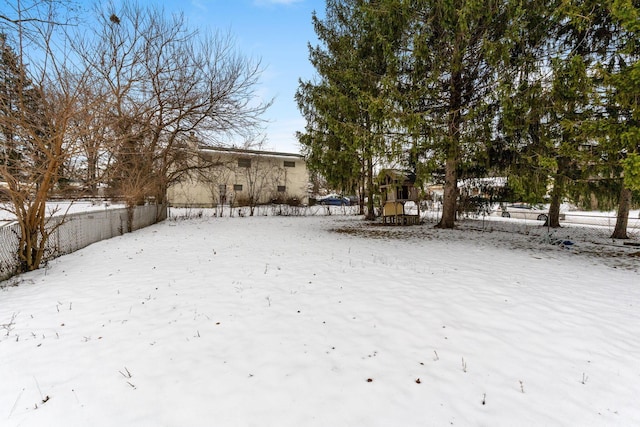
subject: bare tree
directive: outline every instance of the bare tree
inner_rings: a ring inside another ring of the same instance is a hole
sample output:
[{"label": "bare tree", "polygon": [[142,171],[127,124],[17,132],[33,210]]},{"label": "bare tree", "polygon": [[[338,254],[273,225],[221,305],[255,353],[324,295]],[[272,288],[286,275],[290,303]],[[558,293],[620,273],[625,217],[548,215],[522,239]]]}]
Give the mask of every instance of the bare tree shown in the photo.
[{"label": "bare tree", "polygon": [[[254,215],[257,205],[265,201],[261,199],[261,195],[268,194],[277,194],[279,185],[285,173],[284,168],[278,163],[271,158],[261,155],[257,150],[248,150],[243,163],[238,161],[232,165],[235,175],[248,186],[242,192],[246,194],[245,201],[249,207],[250,216]],[[247,146],[253,146],[259,148],[264,146],[265,141],[263,138],[258,144],[244,144]]]},{"label": "bare tree", "polygon": [[216,216],[223,216],[224,212],[224,207],[227,202],[227,190],[232,174],[232,170],[229,159],[225,161],[220,155],[209,152],[199,153],[198,159],[201,167],[196,170],[196,173],[189,177],[203,183],[207,189],[211,200],[211,205],[216,208]]},{"label": "bare tree", "polygon": [[[262,70],[259,61],[253,61],[237,54],[231,38],[220,34],[204,35],[190,30],[182,15],[173,15],[167,19],[158,8],[142,8],[126,3],[118,10],[112,3],[97,9],[99,26],[96,33],[78,42],[76,50],[87,68],[103,81],[105,118],[109,124],[108,145],[113,155],[113,161],[109,168],[110,183],[125,199],[129,207],[143,202],[147,198],[152,198],[162,208],[166,207],[166,190],[172,183],[177,182],[194,169],[193,153],[188,142],[193,134],[205,143],[215,144],[229,134],[251,131],[262,123],[261,115],[271,103],[257,101],[255,88]],[[167,209],[158,209],[161,215]]]},{"label": "bare tree", "polygon": [[[19,45],[19,51],[28,50],[29,46],[33,46],[35,51],[50,51],[52,38],[50,36],[53,29],[60,29],[77,25],[77,16],[78,2],[71,0],[24,0],[12,1],[4,0],[0,9],[0,33],[16,35],[15,43]],[[46,32],[47,36],[43,37]]]},{"label": "bare tree", "polygon": [[[45,258],[49,236],[61,222],[49,221],[53,212],[47,211],[46,203],[60,176],[63,165],[72,154],[74,145],[67,139],[70,123],[78,112],[78,91],[85,77],[67,67],[65,54],[58,52],[54,53],[53,45],[56,11],[51,7],[47,9],[34,8],[44,15],[32,16],[29,20],[19,13],[22,18],[15,20],[18,49],[12,49],[3,36],[1,45],[3,78],[0,99],[0,110],[1,148],[0,174],[7,185],[7,192],[10,203],[2,207],[14,214],[20,228],[18,257],[21,271],[37,269]],[[28,60],[22,41],[25,34],[29,34],[31,38],[39,37],[40,50],[32,50],[36,55]],[[27,30],[23,26],[27,22],[33,24]],[[38,7],[49,2],[35,2]]]},{"label": "bare tree", "polygon": [[106,171],[112,160],[112,154],[105,143],[108,137],[108,127],[105,118],[104,104],[102,94],[96,89],[100,86],[93,82],[87,80],[81,89],[77,100],[79,104],[78,113],[73,118],[68,138],[73,141],[76,147],[74,156],[69,159],[65,169],[69,179],[76,181],[82,185],[80,195],[99,196],[99,186],[104,183]]}]

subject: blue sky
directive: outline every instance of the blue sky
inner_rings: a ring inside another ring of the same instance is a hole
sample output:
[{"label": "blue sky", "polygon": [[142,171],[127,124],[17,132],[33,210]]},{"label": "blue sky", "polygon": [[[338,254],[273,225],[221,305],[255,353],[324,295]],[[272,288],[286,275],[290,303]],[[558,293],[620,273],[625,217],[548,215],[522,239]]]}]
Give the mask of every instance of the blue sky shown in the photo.
[{"label": "blue sky", "polygon": [[317,44],[311,20],[312,12],[317,11],[320,17],[324,15],[325,0],[170,0],[148,0],[143,3],[163,6],[167,13],[182,11],[190,26],[208,30],[219,30],[230,33],[236,40],[237,49],[244,55],[261,59],[264,68],[258,93],[265,99],[274,98],[274,104],[264,117],[269,120],[266,130],[267,142],[265,149],[299,153],[299,145],[294,132],[304,130],[305,121],[300,114],[294,99],[294,95],[300,78],[307,80],[312,78],[315,72],[308,59],[308,43]]}]

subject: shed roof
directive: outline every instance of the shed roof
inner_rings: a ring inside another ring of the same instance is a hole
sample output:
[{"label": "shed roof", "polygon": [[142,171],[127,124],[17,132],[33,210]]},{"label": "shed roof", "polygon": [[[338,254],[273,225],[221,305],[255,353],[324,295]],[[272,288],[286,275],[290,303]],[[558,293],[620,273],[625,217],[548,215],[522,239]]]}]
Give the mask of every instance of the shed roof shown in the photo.
[{"label": "shed roof", "polygon": [[395,181],[398,181],[404,184],[415,184],[416,180],[416,174],[413,172],[408,170],[392,169],[382,169],[378,175],[378,182],[382,183],[387,176]]}]

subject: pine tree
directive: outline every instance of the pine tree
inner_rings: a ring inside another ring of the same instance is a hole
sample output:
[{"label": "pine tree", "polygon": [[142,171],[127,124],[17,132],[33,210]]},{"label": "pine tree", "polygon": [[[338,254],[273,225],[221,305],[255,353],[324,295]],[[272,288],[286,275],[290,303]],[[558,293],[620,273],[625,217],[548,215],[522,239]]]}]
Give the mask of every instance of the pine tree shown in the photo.
[{"label": "pine tree", "polygon": [[485,156],[488,142],[491,138],[495,109],[496,79],[508,30],[512,24],[510,17],[513,12],[508,1],[491,1],[459,0],[449,1],[431,0],[412,3],[410,10],[412,25],[407,28],[409,32],[406,49],[409,50],[406,81],[408,86],[401,91],[409,112],[409,133],[419,137],[418,155],[428,152],[434,165],[444,171],[444,189],[443,212],[439,228],[454,228],[458,195],[457,182],[466,167],[474,168],[478,165],[477,160]]},{"label": "pine tree", "polygon": [[554,12],[559,4],[557,0],[517,2],[510,3],[508,20],[509,26],[501,43],[502,47],[497,89],[497,111],[495,135],[490,141],[487,148],[488,171],[493,174],[508,177],[507,186],[502,197],[520,200],[531,203],[538,203],[547,192],[548,176],[548,165],[544,160],[546,155],[548,142],[546,130],[549,99],[549,90],[540,64],[548,63],[550,35],[558,19]]},{"label": "pine tree", "polygon": [[6,35],[0,33],[0,167],[0,178],[5,181],[10,180],[11,177],[26,178],[26,171],[21,170],[19,160],[23,159],[28,149],[28,140],[25,136],[26,126],[36,120],[38,115],[37,92],[27,75],[23,65],[14,51],[8,43]]},{"label": "pine tree", "polygon": [[310,167],[324,175],[330,185],[347,190],[353,190],[357,185],[362,199],[368,193],[367,218],[373,220],[374,170],[377,161],[388,152],[387,125],[390,108],[383,83],[389,68],[385,37],[389,28],[389,20],[383,20],[388,2],[356,0],[328,0],[326,4],[326,18],[320,19],[314,14],[313,19],[315,31],[322,45],[310,48],[310,61],[316,69],[319,79],[315,81],[300,82],[296,97],[300,110],[308,121],[305,132],[298,135]]},{"label": "pine tree", "polygon": [[618,177],[619,193],[616,225],[611,238],[628,239],[627,230],[628,218],[633,192],[640,193],[640,2],[631,0],[611,0],[604,3],[616,30],[612,45],[614,49],[608,54],[609,60],[598,68],[604,88],[605,115],[597,123],[597,130],[604,130],[604,135],[600,139],[608,160],[613,160],[612,168],[613,176]]},{"label": "pine tree", "polygon": [[577,197],[592,196],[608,205],[613,201],[618,203],[618,217],[612,238],[625,238],[632,193],[629,183],[623,179],[627,156],[638,151],[638,76],[634,74],[634,66],[640,56],[640,37],[638,33],[639,1],[619,0],[604,2],[593,0],[583,0],[564,4],[560,11],[563,19],[555,36],[557,51],[553,62],[554,81],[550,122],[554,124],[556,131],[553,149],[556,178],[552,192],[551,214],[558,210],[560,197],[571,194]]}]

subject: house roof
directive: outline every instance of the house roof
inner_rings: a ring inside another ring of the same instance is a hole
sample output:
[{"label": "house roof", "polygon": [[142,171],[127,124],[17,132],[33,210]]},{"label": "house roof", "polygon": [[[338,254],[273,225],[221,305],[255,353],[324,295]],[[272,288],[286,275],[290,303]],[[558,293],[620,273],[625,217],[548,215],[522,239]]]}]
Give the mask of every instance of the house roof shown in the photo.
[{"label": "house roof", "polygon": [[304,156],[294,153],[279,152],[262,150],[244,149],[229,147],[214,147],[201,145],[199,148],[200,150],[205,152],[220,153],[229,153],[241,155],[254,155],[276,157],[293,158],[301,160],[304,160]]}]

